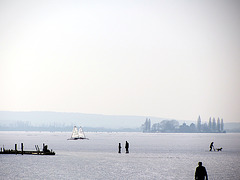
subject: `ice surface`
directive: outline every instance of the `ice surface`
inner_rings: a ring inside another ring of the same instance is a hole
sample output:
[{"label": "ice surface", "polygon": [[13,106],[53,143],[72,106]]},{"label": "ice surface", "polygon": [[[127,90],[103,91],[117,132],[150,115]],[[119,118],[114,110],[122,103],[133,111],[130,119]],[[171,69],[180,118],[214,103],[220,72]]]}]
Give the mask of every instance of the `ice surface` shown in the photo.
[{"label": "ice surface", "polygon": [[[20,143],[24,143],[24,150],[34,150],[34,145],[38,145],[42,148],[42,143],[48,144],[48,148],[52,149],[56,152],[55,156],[12,155],[0,155],[0,179],[96,179],[154,179],[171,180],[180,179],[187,180],[194,179],[195,169],[199,161],[202,161],[207,170],[210,179],[239,180],[240,174],[240,134],[165,134],[131,133],[91,133],[87,132],[86,135],[90,140],[66,140],[71,136],[71,132],[0,132],[0,146],[4,145],[6,149],[14,148],[14,144],[18,144],[20,150]],[[213,140],[215,147],[223,147],[223,152],[209,152],[209,145]],[[124,147],[126,139],[130,144],[130,153],[126,155]],[[122,143],[122,153],[118,155],[118,143]]]}]

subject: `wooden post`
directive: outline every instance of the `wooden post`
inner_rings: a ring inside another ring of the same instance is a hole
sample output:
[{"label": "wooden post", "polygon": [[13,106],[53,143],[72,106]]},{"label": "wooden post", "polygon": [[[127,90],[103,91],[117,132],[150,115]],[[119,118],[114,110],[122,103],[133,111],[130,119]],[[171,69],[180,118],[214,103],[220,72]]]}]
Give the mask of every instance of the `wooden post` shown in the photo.
[{"label": "wooden post", "polygon": [[15,144],[15,152],[17,155],[17,144]]},{"label": "wooden post", "polygon": [[21,148],[22,154],[23,156],[23,143],[21,143]]}]

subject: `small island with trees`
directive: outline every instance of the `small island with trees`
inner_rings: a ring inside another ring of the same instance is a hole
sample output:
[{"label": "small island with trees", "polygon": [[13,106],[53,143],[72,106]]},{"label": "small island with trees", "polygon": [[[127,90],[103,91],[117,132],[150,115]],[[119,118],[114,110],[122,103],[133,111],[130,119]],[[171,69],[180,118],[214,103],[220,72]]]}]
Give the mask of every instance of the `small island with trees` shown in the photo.
[{"label": "small island with trees", "polygon": [[213,118],[210,117],[208,123],[202,123],[200,116],[199,115],[197,122],[197,124],[192,123],[189,125],[188,126],[185,122],[181,125],[178,124],[180,123],[176,120],[162,120],[161,122],[152,124],[152,127],[151,124],[151,120],[147,118],[146,119],[145,123],[141,126],[143,132],[146,133],[226,133],[225,129],[224,131],[224,126],[223,119],[218,118],[217,121]]}]

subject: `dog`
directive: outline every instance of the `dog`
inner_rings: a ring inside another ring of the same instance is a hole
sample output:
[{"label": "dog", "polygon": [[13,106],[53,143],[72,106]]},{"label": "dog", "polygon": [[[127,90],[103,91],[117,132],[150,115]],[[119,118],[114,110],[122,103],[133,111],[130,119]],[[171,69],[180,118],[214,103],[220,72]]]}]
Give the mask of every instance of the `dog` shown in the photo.
[{"label": "dog", "polygon": [[216,148],[217,151],[222,151],[222,148]]}]

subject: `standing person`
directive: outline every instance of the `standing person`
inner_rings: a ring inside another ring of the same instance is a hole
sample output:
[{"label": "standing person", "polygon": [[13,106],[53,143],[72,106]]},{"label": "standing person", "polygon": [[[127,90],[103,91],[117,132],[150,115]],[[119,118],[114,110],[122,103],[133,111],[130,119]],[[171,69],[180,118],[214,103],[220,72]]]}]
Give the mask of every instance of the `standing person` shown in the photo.
[{"label": "standing person", "polygon": [[129,143],[126,141],[125,145],[126,153],[129,153]]},{"label": "standing person", "polygon": [[[204,180],[208,180],[208,177],[206,169],[203,165],[202,167],[202,162],[199,162],[198,165],[200,165],[196,168],[195,175],[195,180]],[[206,176],[206,179],[205,178]]]},{"label": "standing person", "polygon": [[211,142],[210,146],[210,150],[208,151],[212,151],[212,147],[213,148],[215,152],[214,144],[213,146],[214,142]]},{"label": "standing person", "polygon": [[118,149],[119,149],[118,153],[121,153],[121,143],[119,143]]}]

